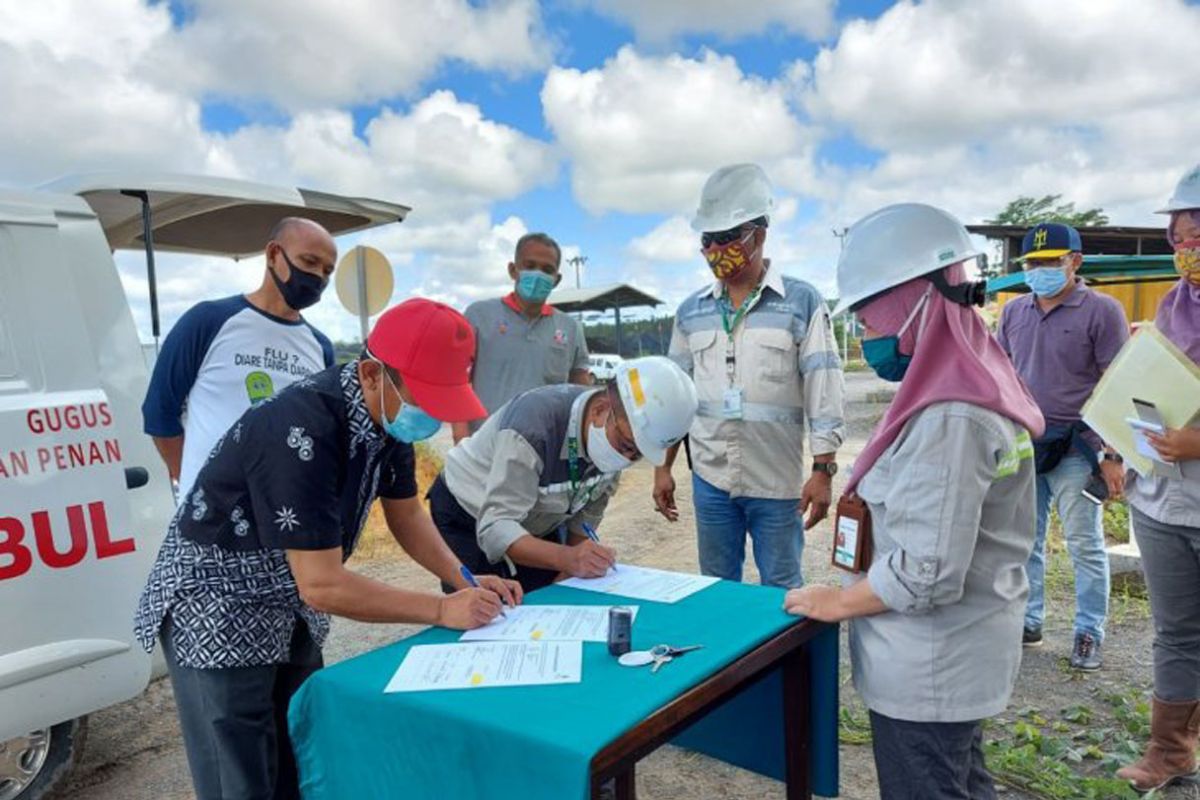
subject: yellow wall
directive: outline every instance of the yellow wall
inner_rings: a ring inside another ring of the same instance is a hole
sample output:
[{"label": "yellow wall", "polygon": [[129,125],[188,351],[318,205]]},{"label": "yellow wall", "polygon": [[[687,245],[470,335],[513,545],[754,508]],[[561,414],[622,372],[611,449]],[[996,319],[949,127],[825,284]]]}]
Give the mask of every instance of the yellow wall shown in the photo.
[{"label": "yellow wall", "polygon": [[[1131,324],[1136,322],[1153,320],[1160,301],[1175,284],[1174,280],[1166,281],[1143,282],[1114,285],[1096,285],[1091,288],[1099,292],[1116,298],[1122,305]],[[997,295],[998,306],[1002,307],[1010,299],[1021,296],[1017,293],[1002,292]]]}]

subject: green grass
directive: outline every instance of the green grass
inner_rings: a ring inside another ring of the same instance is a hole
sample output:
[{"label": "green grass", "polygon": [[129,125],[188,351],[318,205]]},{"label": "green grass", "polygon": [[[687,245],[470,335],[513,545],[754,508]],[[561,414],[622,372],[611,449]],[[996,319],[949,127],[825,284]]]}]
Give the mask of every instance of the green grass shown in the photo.
[{"label": "green grass", "polygon": [[[1031,707],[1015,711],[1015,718],[1000,717],[985,724],[985,753],[989,768],[997,780],[1046,800],[1081,800],[1153,798],[1155,793],[1140,795],[1114,776],[1115,770],[1139,757],[1149,732],[1149,711],[1146,688],[1132,687],[1119,695],[1092,688],[1088,702],[1047,711]],[[1057,515],[1052,513],[1047,537],[1046,590],[1047,622],[1070,626],[1074,613],[1074,574]],[[1109,624],[1150,618],[1144,585],[1134,580],[1116,584],[1110,594]],[[1105,505],[1103,522],[1108,542],[1128,542],[1128,508],[1124,503],[1114,502]],[[1058,664],[1063,677],[1072,681],[1085,682],[1086,675],[1070,668],[1065,655]]]},{"label": "green grass", "polygon": [[997,718],[986,723],[985,754],[989,769],[998,781],[1048,800],[1116,800],[1151,797],[1155,794],[1139,795],[1125,782],[1114,777],[1116,769],[1139,757],[1149,729],[1149,710],[1144,691],[1136,688],[1117,694],[1092,689],[1091,702],[1063,707],[1051,713],[1034,708],[1019,709],[1013,719]]}]

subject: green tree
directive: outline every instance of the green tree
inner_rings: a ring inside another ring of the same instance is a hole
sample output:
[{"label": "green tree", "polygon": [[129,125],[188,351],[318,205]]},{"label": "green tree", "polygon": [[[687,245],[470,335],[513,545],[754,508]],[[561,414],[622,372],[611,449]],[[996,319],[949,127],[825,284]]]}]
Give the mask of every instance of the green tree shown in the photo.
[{"label": "green tree", "polygon": [[1078,211],[1073,202],[1061,202],[1062,194],[1052,194],[1038,198],[1022,196],[1012,201],[992,219],[985,220],[985,224],[1030,226],[1043,222],[1060,222],[1076,227],[1086,227],[1108,225],[1109,219],[1101,207]]}]

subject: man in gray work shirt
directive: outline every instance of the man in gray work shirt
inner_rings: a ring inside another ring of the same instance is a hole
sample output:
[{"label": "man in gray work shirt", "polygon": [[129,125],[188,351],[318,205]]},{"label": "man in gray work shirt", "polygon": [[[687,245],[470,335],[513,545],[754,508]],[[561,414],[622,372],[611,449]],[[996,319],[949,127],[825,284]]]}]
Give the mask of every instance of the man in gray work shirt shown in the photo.
[{"label": "man in gray work shirt", "polygon": [[480,430],[449,451],[444,470],[429,492],[433,519],[449,547],[476,575],[500,575],[516,578],[527,591],[545,586],[561,575],[600,577],[615,563],[615,551],[601,545],[594,534],[621,472],[643,456],[654,465],[662,465],[668,449],[678,443],[691,427],[698,402],[692,380],[671,360],[655,356],[622,362],[612,383],[604,389],[562,385],[542,387],[520,394],[490,417]]},{"label": "man in gray work shirt", "polygon": [[[472,386],[490,415],[521,392],[542,386],[563,383],[589,384],[592,380],[587,368],[588,354],[584,332],[578,320],[554,308],[545,302],[553,289],[561,280],[561,251],[554,239],[543,233],[529,233],[519,238],[508,271],[515,290],[504,297],[474,302],[464,312],[476,333],[477,351],[472,376]],[[455,443],[476,430],[484,423],[482,419],[467,423],[456,423],[452,427]]]}]

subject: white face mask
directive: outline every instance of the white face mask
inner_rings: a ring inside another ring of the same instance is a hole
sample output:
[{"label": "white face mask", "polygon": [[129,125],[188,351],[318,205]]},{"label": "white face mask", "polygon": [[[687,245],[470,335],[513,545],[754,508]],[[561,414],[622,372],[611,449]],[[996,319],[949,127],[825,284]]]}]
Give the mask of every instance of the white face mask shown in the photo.
[{"label": "white face mask", "polygon": [[605,425],[596,426],[594,425],[590,427],[587,443],[587,455],[592,462],[602,473],[612,473],[619,472],[631,466],[633,462],[613,447],[606,434]]}]

